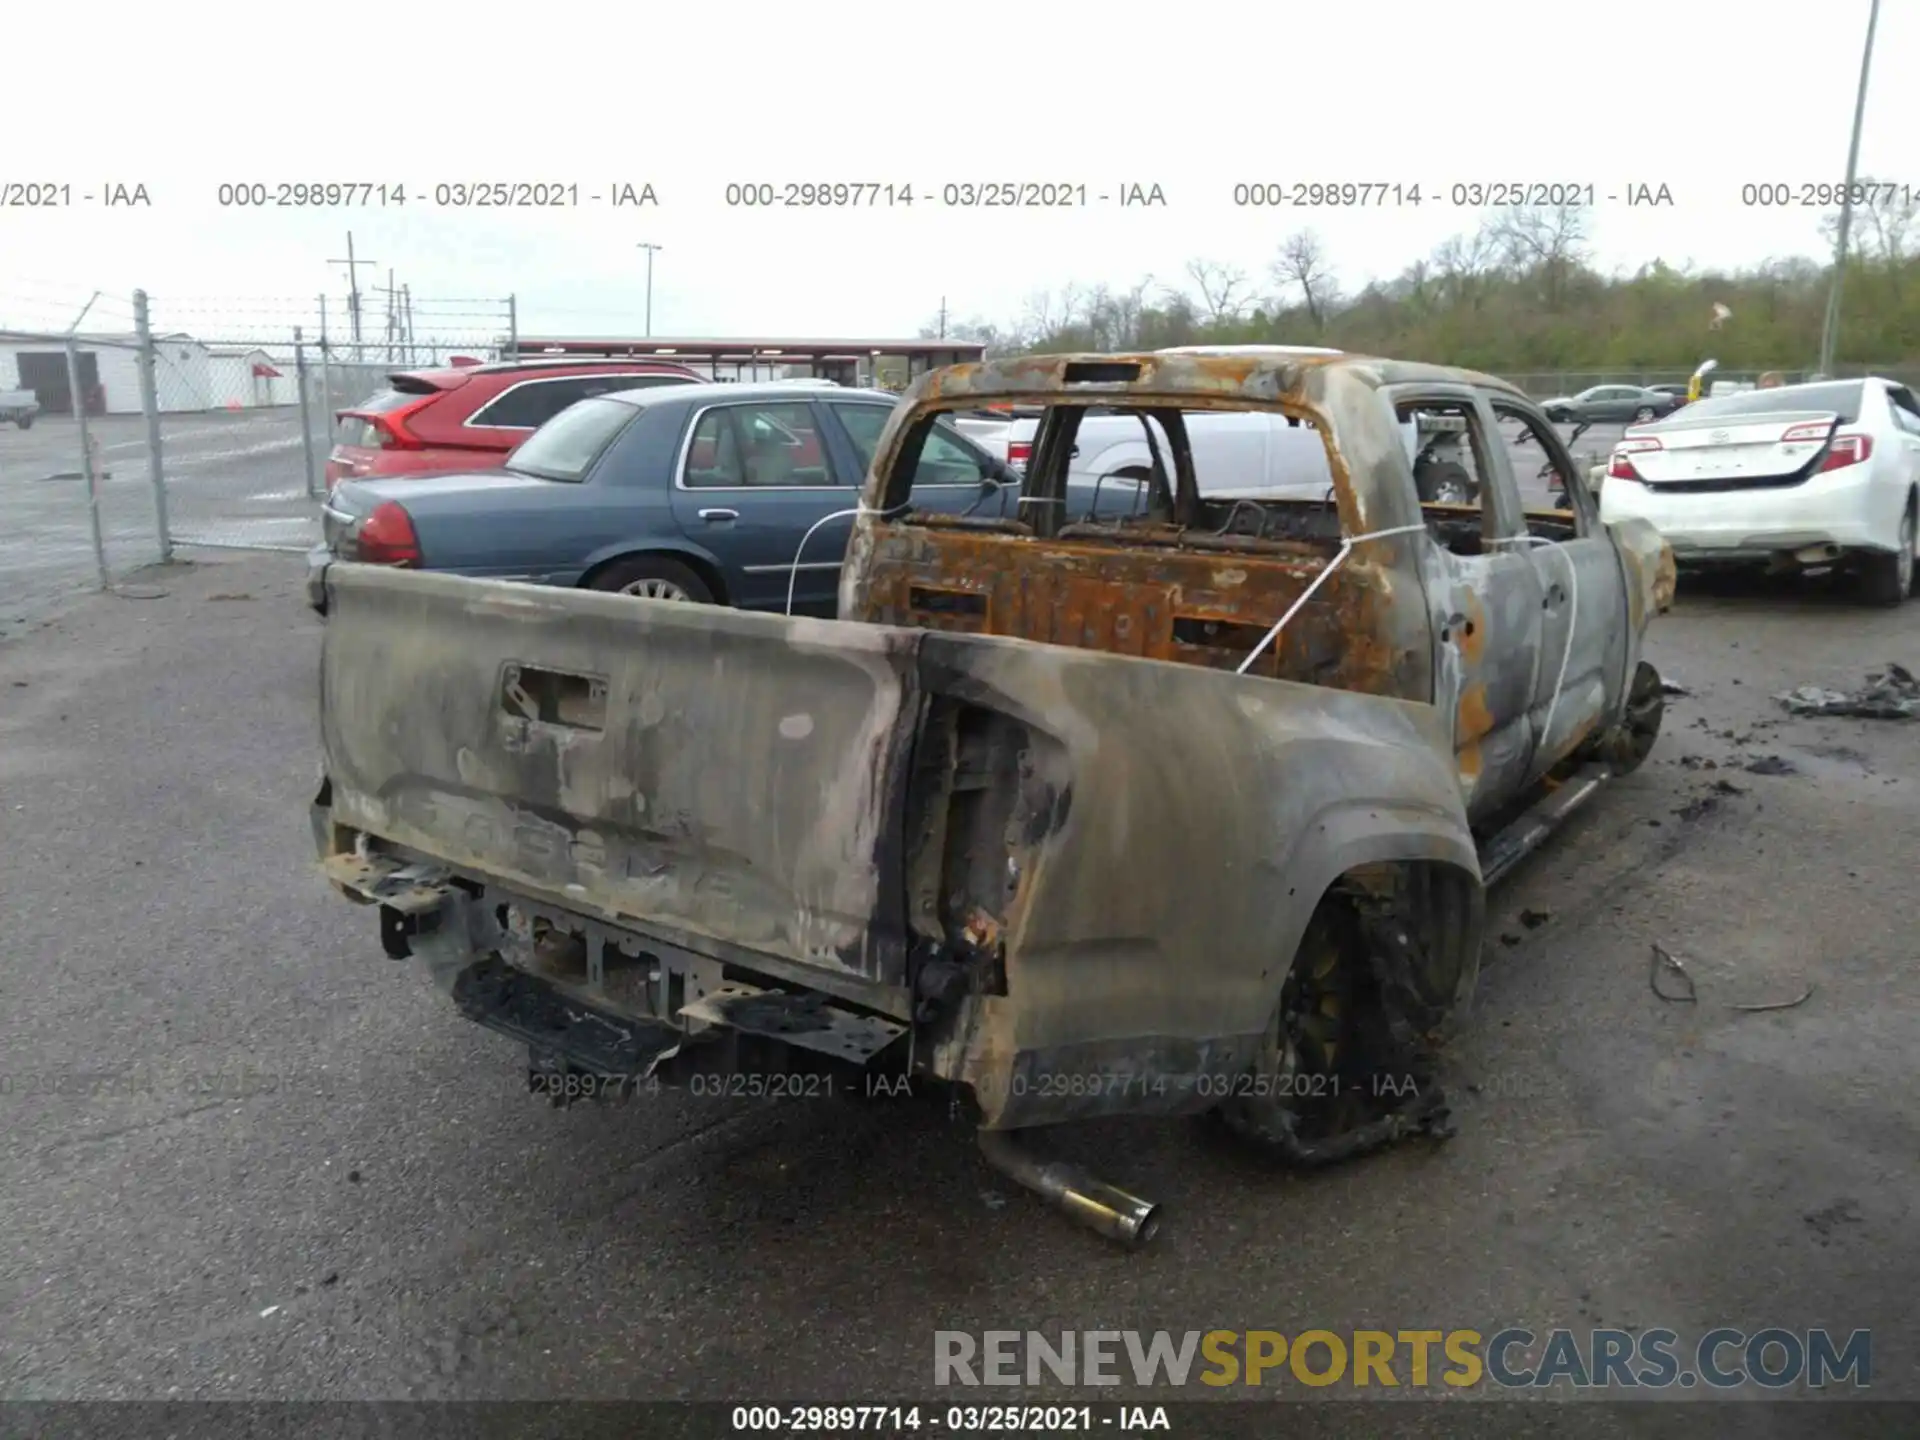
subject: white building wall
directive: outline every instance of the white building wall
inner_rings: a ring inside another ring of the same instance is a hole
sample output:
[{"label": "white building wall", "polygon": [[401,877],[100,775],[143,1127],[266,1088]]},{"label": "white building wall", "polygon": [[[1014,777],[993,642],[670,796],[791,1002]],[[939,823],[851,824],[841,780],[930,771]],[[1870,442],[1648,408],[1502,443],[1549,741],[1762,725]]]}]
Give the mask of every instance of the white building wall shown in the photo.
[{"label": "white building wall", "polygon": [[[99,383],[104,391],[106,413],[141,413],[137,350],[82,341],[78,348],[79,355],[94,355]],[[0,389],[20,388],[18,357],[22,354],[64,354],[62,341],[50,340],[0,342]]]},{"label": "white building wall", "polygon": [[82,354],[90,350],[95,354],[99,381],[104,393],[106,413],[111,414],[139,414],[142,409],[139,378],[138,353],[135,349],[104,346],[81,346]]},{"label": "white building wall", "polygon": [[[155,381],[158,406],[163,413],[182,413],[268,406],[293,406],[299,401],[297,377],[292,359],[275,359],[263,349],[239,355],[212,355],[206,345],[190,337],[155,337]],[[79,354],[94,356],[107,414],[139,414],[142,409],[138,355],[129,336],[128,345],[81,341]],[[58,339],[27,341],[0,341],[0,389],[20,389],[18,356],[23,353],[61,354],[63,345]],[[252,375],[257,362],[281,371],[279,378]]]}]

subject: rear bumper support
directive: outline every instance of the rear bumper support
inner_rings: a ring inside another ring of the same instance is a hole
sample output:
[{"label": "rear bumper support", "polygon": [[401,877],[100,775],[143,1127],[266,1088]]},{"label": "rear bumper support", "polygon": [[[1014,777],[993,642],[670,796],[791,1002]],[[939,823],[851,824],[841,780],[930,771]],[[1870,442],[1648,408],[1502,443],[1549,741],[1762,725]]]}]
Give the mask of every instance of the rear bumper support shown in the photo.
[{"label": "rear bumper support", "polygon": [[679,1028],[665,1023],[617,1016],[564,994],[557,986],[490,956],[468,965],[455,978],[451,996],[463,1016],[489,1029],[527,1043],[534,1072],[567,1069],[595,1076],[644,1080],[678,1051],[686,1036]]}]

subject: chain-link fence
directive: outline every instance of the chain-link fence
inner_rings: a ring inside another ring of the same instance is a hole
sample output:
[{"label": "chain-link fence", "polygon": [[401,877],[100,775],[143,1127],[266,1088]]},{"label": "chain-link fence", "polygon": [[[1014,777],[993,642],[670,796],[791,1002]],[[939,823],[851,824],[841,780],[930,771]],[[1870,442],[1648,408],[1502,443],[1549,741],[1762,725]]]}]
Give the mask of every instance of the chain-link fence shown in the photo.
[{"label": "chain-link fence", "polygon": [[303,551],[319,538],[318,511],[338,413],[385,389],[390,373],[512,355],[515,327],[512,301],[421,301],[404,292],[380,308],[322,296],[311,301],[153,300],[138,292],[125,301],[97,295],[64,327],[0,328],[0,630],[70,590],[110,587],[134,570],[172,557],[176,549],[235,548]]},{"label": "chain-link fence", "polygon": [[512,307],[508,301],[431,302],[395,295],[376,318],[370,307],[321,296],[310,302],[155,301],[148,326],[158,413],[157,429],[172,544],[189,547],[305,550],[319,539],[318,502],[325,494],[325,467],[335,439],[336,415],[385,389],[394,371],[438,368],[462,360],[495,360],[512,345]]},{"label": "chain-link fence", "polygon": [[[303,551],[319,539],[318,512],[338,415],[386,389],[390,373],[519,356],[514,300],[424,300],[390,286],[376,292],[308,300],[156,299],[96,295],[84,303],[46,308],[68,322],[0,330],[0,632],[54,596],[90,586],[109,587],[135,569],[173,557],[174,549],[233,548]],[[1599,384],[1683,384],[1688,370],[1517,373],[1508,377],[1535,396],[1568,395]],[[1839,366],[1840,376],[1877,374],[1920,386],[1920,364]],[[1722,384],[1755,384],[1764,372],[1716,370],[1711,379]],[[1805,370],[1781,369],[1783,384],[1810,378]]]}]

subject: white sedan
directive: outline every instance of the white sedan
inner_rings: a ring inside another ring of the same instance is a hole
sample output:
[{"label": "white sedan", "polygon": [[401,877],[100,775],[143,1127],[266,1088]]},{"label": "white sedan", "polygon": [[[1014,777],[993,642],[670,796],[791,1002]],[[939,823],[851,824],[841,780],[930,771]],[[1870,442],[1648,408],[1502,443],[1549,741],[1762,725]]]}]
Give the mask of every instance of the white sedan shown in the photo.
[{"label": "white sedan", "polygon": [[1913,591],[1920,510],[1920,403],[1908,387],[1885,379],[1865,378],[1754,390],[1696,401],[1665,420],[1629,428],[1612,452],[1599,502],[1603,521],[1645,518],[1668,540],[1678,563],[1761,561],[1791,568],[1843,565],[1860,572],[1867,598],[1880,605],[1898,605]]}]

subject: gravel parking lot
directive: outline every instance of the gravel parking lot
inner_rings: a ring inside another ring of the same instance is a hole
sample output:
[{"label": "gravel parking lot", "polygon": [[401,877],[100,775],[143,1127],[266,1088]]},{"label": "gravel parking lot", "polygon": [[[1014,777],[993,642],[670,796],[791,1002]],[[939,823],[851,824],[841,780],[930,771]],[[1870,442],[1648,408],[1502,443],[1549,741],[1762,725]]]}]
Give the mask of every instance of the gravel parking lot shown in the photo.
[{"label": "gravel parking lot", "polygon": [[[1920,1399],[1914,1344],[1920,994],[1912,942],[1920,907],[1912,881],[1920,725],[1788,718],[1768,697],[1791,683],[1850,684],[1883,660],[1919,663],[1914,608],[1874,612],[1813,585],[1683,591],[1680,609],[1655,627],[1654,658],[1681,685],[1652,762],[1612,787],[1493,898],[1489,960],[1473,1022],[1449,1061],[1460,1134],[1308,1177],[1278,1173],[1195,1124],[1111,1123],[1061,1132],[1059,1150],[1167,1207],[1155,1246],[1126,1255],[1064,1221],[990,1172],[944,1107],[910,1100],[740,1102],[675,1095],[554,1112],[528,1095],[517,1048],[459,1019],[410,967],[382,957],[372,916],[331,895],[315,875],[305,813],[316,775],[315,681],[320,625],[299,607],[297,561],[260,555],[149,571],[148,600],[96,595],[0,646],[0,1106],[0,1396],[29,1398],[681,1398],[822,1401],[929,1396],[934,1329],[1441,1327],[1873,1328],[1875,1397]],[[1669,1004],[1651,993],[1650,945],[1683,959],[1699,1001]],[[1591,1433],[1646,1434],[1660,1404],[1595,1410]],[[1804,1005],[1761,1014],[1731,1007],[1792,999],[1812,985]]]}]

